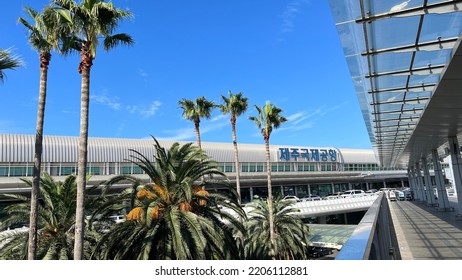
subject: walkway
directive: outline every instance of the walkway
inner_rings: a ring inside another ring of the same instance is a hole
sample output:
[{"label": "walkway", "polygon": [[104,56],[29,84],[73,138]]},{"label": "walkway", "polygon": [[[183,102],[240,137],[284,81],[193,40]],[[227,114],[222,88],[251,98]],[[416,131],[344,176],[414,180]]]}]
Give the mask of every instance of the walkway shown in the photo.
[{"label": "walkway", "polygon": [[[435,208],[426,206],[422,203],[415,201],[397,201],[395,202],[389,202],[392,217],[399,244],[401,256],[403,260],[462,260],[462,221],[455,220],[455,212],[440,212]],[[455,207],[453,198],[451,198],[450,203]]]}]

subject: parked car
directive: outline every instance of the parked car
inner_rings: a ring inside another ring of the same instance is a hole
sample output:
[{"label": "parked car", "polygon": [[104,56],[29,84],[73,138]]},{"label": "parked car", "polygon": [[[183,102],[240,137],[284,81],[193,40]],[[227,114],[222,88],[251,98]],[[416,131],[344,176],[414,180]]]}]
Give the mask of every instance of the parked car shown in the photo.
[{"label": "parked car", "polygon": [[321,197],[316,195],[306,195],[308,196],[304,196],[302,199],[302,201],[317,201],[321,200]]},{"label": "parked car", "polygon": [[344,192],[343,192],[341,196],[339,197],[343,198],[346,198],[361,197],[366,195],[364,191],[362,190],[348,190]]},{"label": "parked car", "polygon": [[371,189],[369,190],[368,190],[364,193],[367,195],[378,195],[379,193],[377,189]]},{"label": "parked car", "polygon": [[340,196],[344,193],[343,192],[339,192],[337,193],[329,194],[329,195],[324,198],[325,199],[327,200],[338,199],[342,197]]},{"label": "parked car", "polygon": [[292,195],[287,195],[289,196],[286,196],[282,199],[285,200],[292,200],[296,202],[300,202],[302,200],[296,196]]}]

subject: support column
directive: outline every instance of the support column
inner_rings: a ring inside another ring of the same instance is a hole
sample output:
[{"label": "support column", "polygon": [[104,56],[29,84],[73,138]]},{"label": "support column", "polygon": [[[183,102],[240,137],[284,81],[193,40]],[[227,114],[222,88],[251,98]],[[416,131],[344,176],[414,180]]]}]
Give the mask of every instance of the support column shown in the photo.
[{"label": "support column", "polygon": [[460,153],[460,146],[459,148],[457,137],[453,136],[448,138],[449,149],[451,158],[453,175],[454,176],[455,190],[457,194],[458,203],[457,208],[457,212],[456,216],[459,218],[462,218],[462,161]]},{"label": "support column", "polygon": [[408,174],[407,172],[408,177],[409,187],[410,188],[413,199],[416,199],[415,193],[416,194],[414,182],[413,174],[411,169],[408,169]]},{"label": "support column", "polygon": [[422,202],[426,202],[426,197],[424,188],[423,179],[421,171],[420,164],[417,162],[415,166],[416,166],[416,176],[418,188],[420,190],[418,190],[420,197],[420,201]]},{"label": "support column", "polygon": [[405,180],[401,180],[401,189],[404,189],[405,188],[404,181]]},{"label": "support column", "polygon": [[418,201],[422,200],[422,197],[420,195],[420,190],[419,183],[417,179],[417,175],[416,170],[414,165],[414,168],[412,170],[412,183],[414,187],[414,198],[417,202]]},{"label": "support column", "polygon": [[436,149],[435,149],[433,150],[432,151],[432,159],[434,168],[435,178],[436,185],[438,194],[438,211],[454,211],[454,208],[450,207],[448,199],[445,185],[444,180],[444,176],[442,172],[442,169],[438,153]]},{"label": "support column", "polygon": [[387,188],[386,182],[384,180],[383,183],[383,188]]},{"label": "support column", "polygon": [[427,200],[427,206],[429,206],[433,207],[437,206],[435,201],[435,197],[433,189],[433,186],[427,163],[427,160],[424,156],[422,159],[422,166],[425,180],[425,184],[427,197],[426,202]]}]

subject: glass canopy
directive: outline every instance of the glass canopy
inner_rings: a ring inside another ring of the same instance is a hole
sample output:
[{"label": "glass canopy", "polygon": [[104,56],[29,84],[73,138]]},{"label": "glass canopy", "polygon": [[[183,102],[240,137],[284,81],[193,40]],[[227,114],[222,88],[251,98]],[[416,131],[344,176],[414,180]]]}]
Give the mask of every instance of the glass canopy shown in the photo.
[{"label": "glass canopy", "polygon": [[383,166],[396,166],[433,93],[439,82],[446,66],[450,60],[453,49],[457,44],[462,28],[462,1],[400,0],[329,0],[329,2],[362,111],[371,142],[378,158]]}]

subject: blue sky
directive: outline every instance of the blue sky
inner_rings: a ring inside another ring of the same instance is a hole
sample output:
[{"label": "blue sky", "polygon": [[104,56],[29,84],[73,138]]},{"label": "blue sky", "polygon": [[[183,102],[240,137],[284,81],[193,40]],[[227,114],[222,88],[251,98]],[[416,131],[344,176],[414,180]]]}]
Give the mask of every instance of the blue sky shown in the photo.
[{"label": "blue sky", "polygon": [[[91,73],[91,90],[89,137],[147,138],[151,136],[195,142],[194,125],[183,119],[177,102],[183,98],[192,99],[203,96],[218,103],[230,89],[233,93],[242,92],[249,100],[249,110],[237,121],[237,136],[240,143],[264,143],[254,123],[248,120],[248,116],[257,115],[253,105],[263,106],[267,100],[282,108],[289,121],[272,133],[271,144],[349,148],[372,148],[327,1],[292,0],[252,0],[217,1],[209,0],[185,1],[170,0],[154,1],[114,0],[114,4],[133,13],[133,19],[122,24],[117,31],[130,34],[136,42],[132,47],[118,47],[108,53],[99,48]],[[16,21],[19,16],[26,16],[22,8],[27,5],[39,10],[49,1],[43,0],[32,1],[16,0],[3,3],[0,12],[0,48],[11,48],[22,57],[27,65],[14,71],[7,71],[6,80],[0,86],[0,133],[35,134],[39,79],[38,54],[28,45],[26,30]],[[45,135],[58,135],[79,136],[80,86],[81,77],[77,71],[79,56],[75,54],[65,58],[54,53],[49,67],[47,104],[44,131]],[[230,116],[224,116],[216,109],[212,118],[201,122],[202,142],[231,142]]]}]

